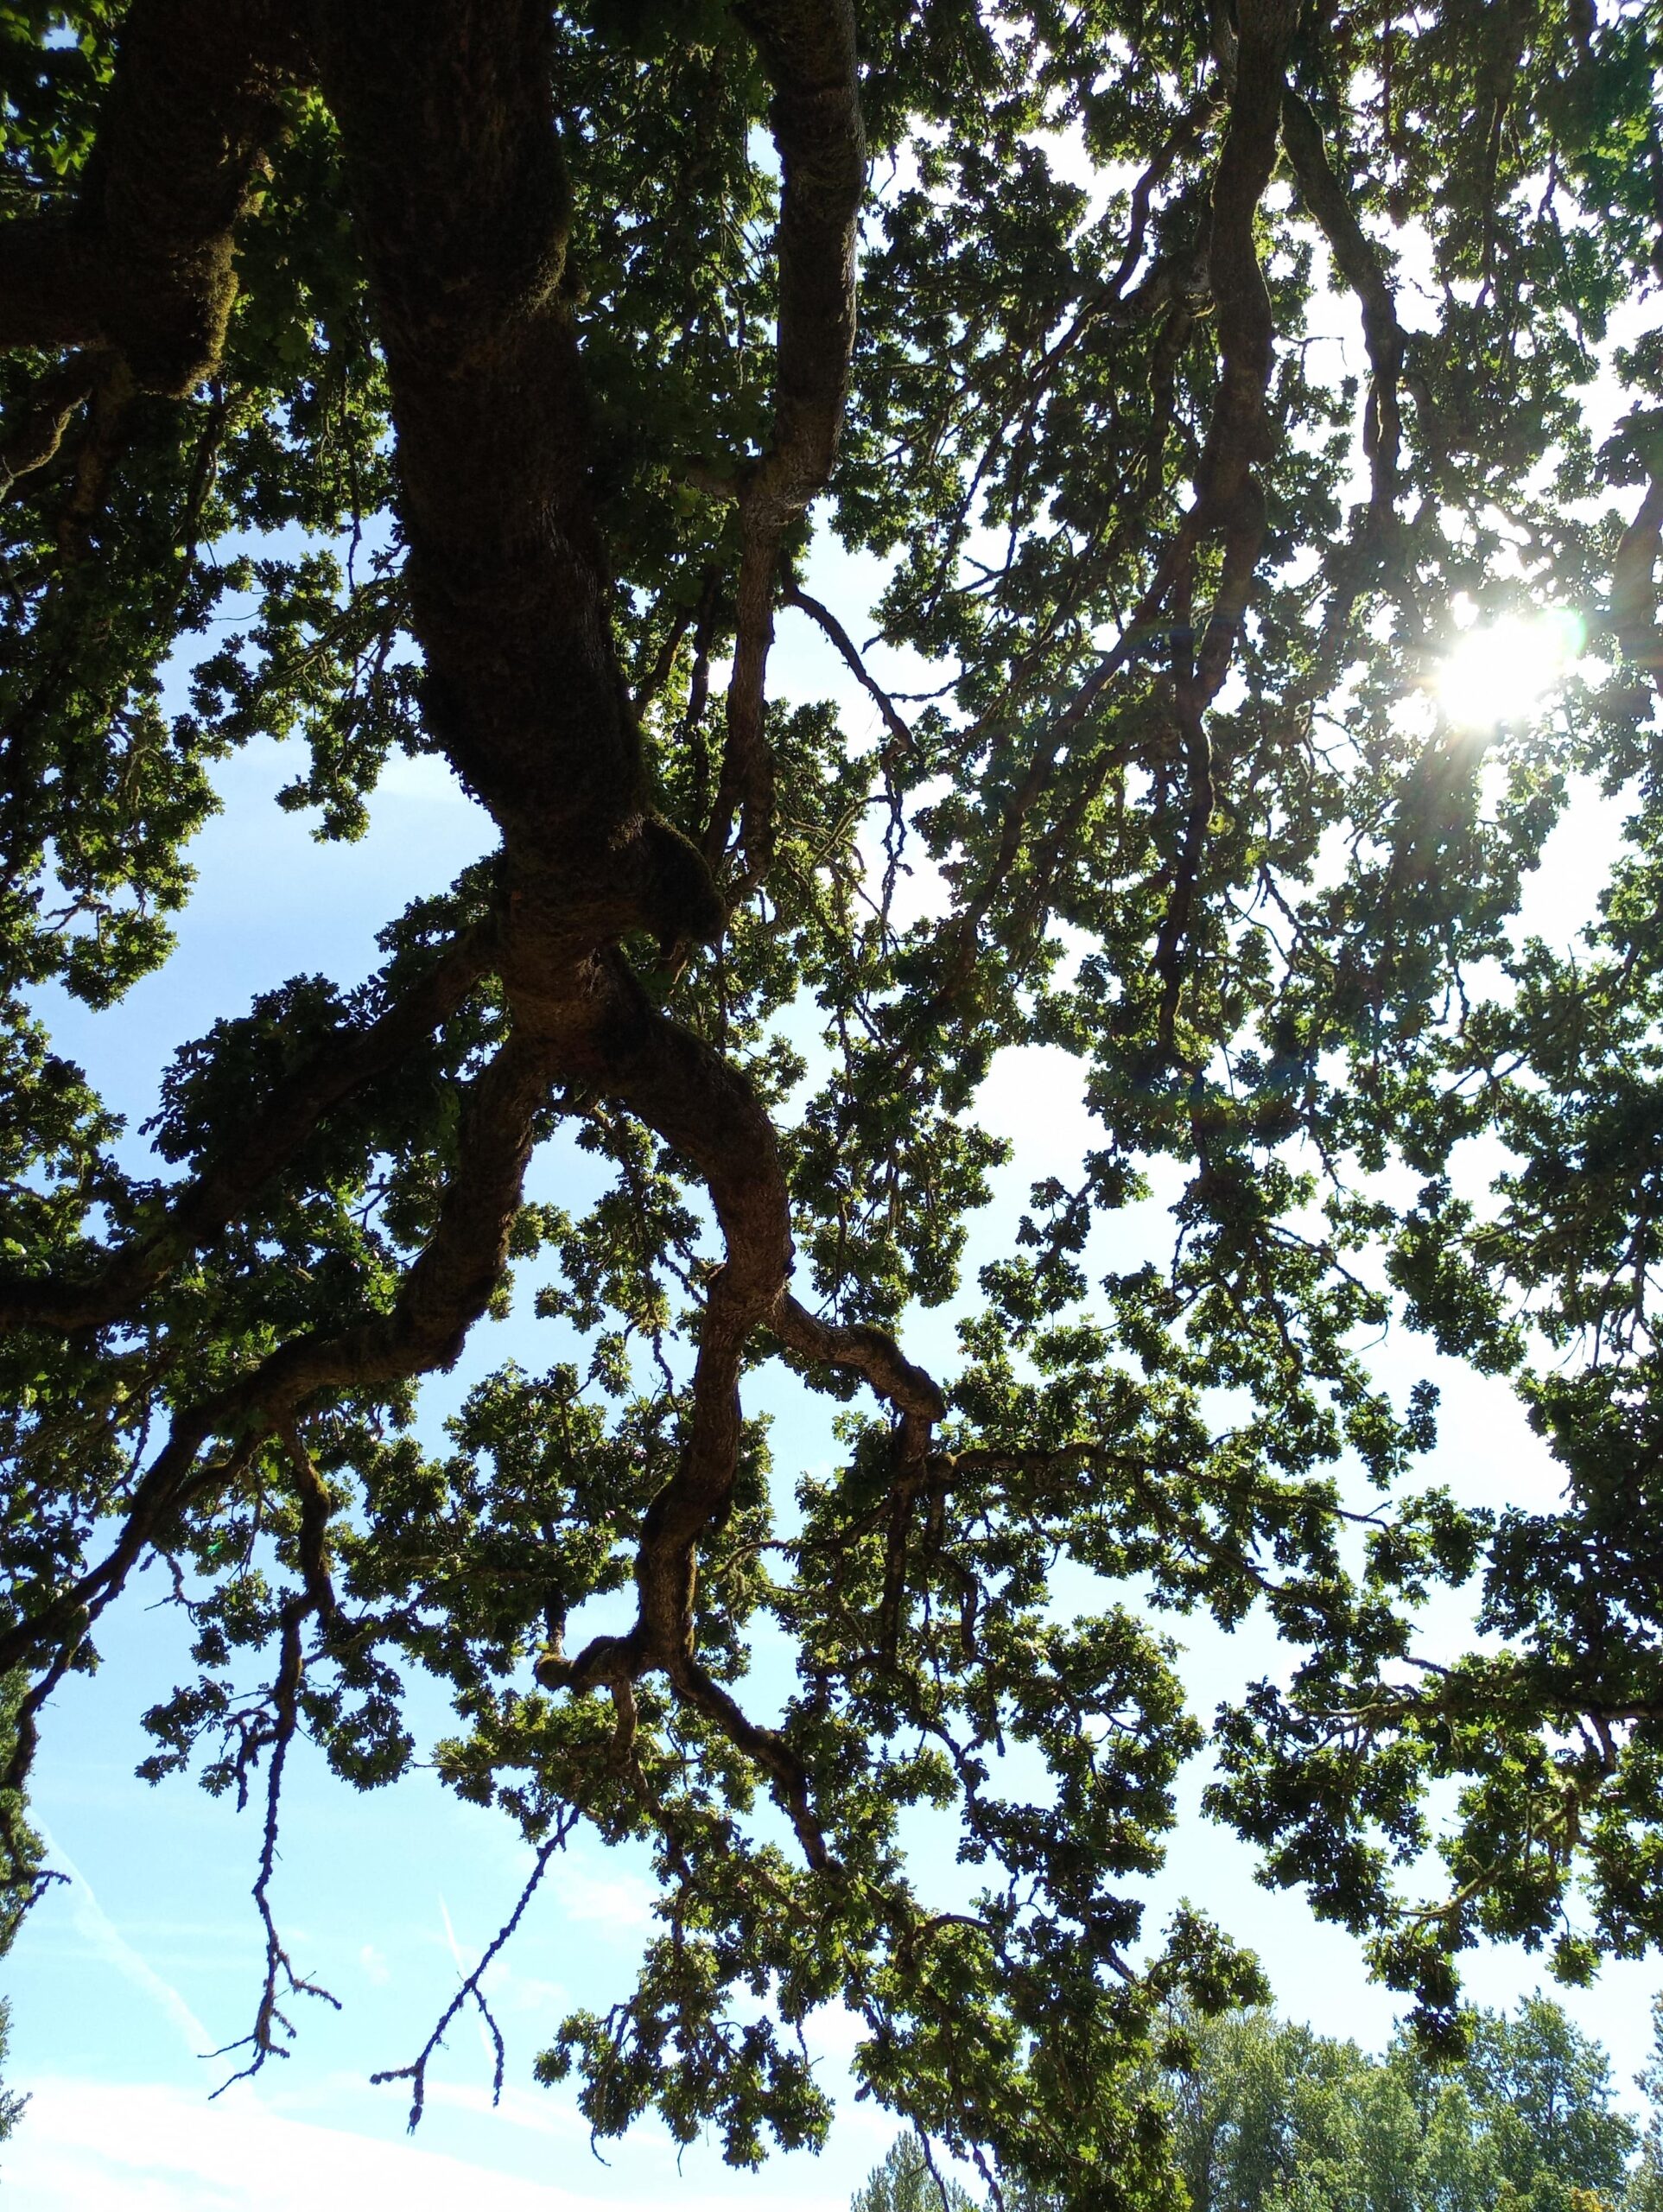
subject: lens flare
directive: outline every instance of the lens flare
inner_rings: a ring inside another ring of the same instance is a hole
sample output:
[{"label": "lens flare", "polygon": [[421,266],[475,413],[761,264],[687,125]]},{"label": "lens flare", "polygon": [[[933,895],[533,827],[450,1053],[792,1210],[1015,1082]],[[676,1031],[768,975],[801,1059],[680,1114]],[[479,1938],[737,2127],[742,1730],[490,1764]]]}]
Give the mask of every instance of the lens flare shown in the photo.
[{"label": "lens flare", "polygon": [[1556,609],[1532,617],[1509,616],[1465,632],[1441,665],[1434,683],[1435,694],[1451,725],[1476,732],[1526,720],[1561,685],[1584,645],[1585,627],[1580,618],[1570,610]]}]

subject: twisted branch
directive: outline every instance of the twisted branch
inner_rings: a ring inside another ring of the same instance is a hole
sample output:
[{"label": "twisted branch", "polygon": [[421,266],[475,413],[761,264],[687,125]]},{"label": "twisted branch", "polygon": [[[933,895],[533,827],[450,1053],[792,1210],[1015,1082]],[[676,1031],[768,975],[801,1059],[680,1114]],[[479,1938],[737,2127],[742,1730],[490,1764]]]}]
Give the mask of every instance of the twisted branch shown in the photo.
[{"label": "twisted branch", "polygon": [[1329,162],[1319,124],[1306,104],[1290,86],[1284,91],[1282,108],[1283,143],[1305,205],[1324,235],[1338,270],[1359,302],[1371,373],[1362,428],[1362,444],[1371,473],[1370,524],[1374,531],[1384,531],[1395,506],[1402,429],[1398,395],[1407,341],[1397,315],[1393,293],[1380,252],[1364,232]]},{"label": "twisted branch", "polygon": [[[89,1610],[109,1603],[164,1522],[218,1484],[236,1478],[263,1441],[287,1430],[301,1411],[327,1391],[388,1385],[453,1362],[499,1280],[530,1152],[534,1121],[552,1085],[546,1046],[511,1035],[472,1088],[459,1135],[460,1167],[451,1178],[432,1238],[406,1274],[391,1310],[340,1332],[290,1339],[236,1383],[176,1414],[169,1437],[134,1492],[119,1535],[105,1558],[51,1601],[0,1634],[0,1675],[43,1649],[83,1635]],[[238,1440],[228,1461],[199,1463],[203,1445],[216,1433]]]}]

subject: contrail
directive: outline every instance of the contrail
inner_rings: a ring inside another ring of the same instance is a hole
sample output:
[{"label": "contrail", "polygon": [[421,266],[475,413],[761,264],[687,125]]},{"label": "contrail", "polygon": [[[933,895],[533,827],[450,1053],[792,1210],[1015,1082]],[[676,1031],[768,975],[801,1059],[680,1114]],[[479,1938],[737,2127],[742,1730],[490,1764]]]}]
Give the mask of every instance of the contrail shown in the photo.
[{"label": "contrail", "polygon": [[[437,1897],[447,1940],[460,1980],[466,1980],[470,1969],[460,1949],[444,1897],[441,1891]],[[475,2005],[475,2018],[482,2050],[495,2069],[495,2050],[483,2017]]]},{"label": "contrail", "polygon": [[99,1903],[89,1882],[55,1840],[37,1815],[31,1811],[30,1822],[47,1845],[52,1863],[68,1878],[72,1920],[77,1932],[94,1951],[145,1992],[177,2029],[194,2056],[200,2057],[213,2048],[214,2039],[175,1987],[162,1977],[117,1928]]}]

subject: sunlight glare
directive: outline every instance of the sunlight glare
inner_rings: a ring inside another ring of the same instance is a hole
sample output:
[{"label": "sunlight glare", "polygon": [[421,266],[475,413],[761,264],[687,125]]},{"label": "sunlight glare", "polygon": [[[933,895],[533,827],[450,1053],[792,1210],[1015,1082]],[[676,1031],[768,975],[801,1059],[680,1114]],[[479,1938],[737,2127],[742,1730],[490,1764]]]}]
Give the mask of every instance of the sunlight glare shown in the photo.
[{"label": "sunlight glare", "polygon": [[1451,723],[1461,728],[1481,731],[1526,719],[1560,685],[1580,652],[1586,635],[1583,621],[1569,609],[1552,609],[1533,617],[1508,616],[1464,632],[1443,663],[1435,679],[1436,696]]}]

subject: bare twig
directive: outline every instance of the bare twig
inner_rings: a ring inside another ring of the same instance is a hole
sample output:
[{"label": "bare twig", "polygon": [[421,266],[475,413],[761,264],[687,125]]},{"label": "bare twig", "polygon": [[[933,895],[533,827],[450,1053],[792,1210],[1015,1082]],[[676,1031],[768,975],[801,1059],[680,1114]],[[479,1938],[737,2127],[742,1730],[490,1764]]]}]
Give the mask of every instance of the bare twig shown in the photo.
[{"label": "bare twig", "polygon": [[428,2069],[457,2016],[471,2001],[476,2007],[491,2036],[493,2050],[492,2104],[499,2102],[505,2080],[505,2052],[503,2037],[482,1990],[483,1978],[500,1952],[513,1936],[556,1851],[563,1848],[578,1816],[574,1808],[562,1813],[552,1834],[537,1849],[530,1872],[512,1910],[468,1975],[465,1977],[415,2060],[401,2067],[379,2070],[370,2075],[373,2085],[409,2080],[413,2091],[407,2126],[413,2133],[423,2116]]}]

